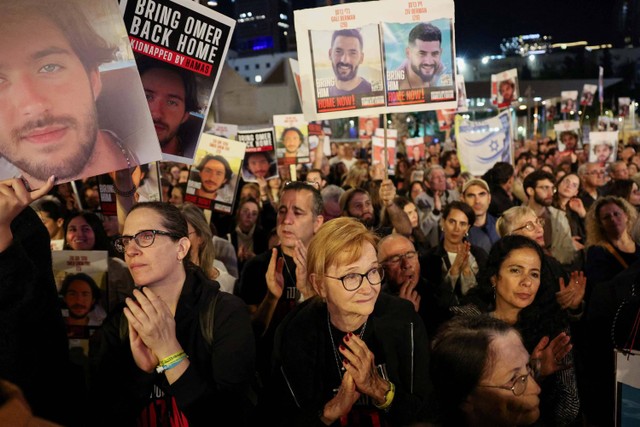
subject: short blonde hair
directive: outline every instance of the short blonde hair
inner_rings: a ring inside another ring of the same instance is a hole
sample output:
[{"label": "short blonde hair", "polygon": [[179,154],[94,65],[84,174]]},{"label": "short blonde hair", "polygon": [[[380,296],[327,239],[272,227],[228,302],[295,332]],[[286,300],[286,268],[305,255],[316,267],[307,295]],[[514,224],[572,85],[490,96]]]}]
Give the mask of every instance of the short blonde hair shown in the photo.
[{"label": "short blonde hair", "polygon": [[361,257],[365,243],[370,243],[373,247],[377,248],[378,237],[355,218],[349,217],[339,217],[331,220],[322,225],[311,240],[307,252],[307,272],[309,279],[313,273],[318,278],[324,277],[326,270],[331,266],[353,263]]},{"label": "short blonde hair", "polygon": [[534,210],[527,206],[522,205],[512,207],[503,212],[502,216],[496,221],[496,230],[499,236],[503,237],[511,234],[515,228],[515,225],[520,219],[529,214],[537,217],[537,216]]}]

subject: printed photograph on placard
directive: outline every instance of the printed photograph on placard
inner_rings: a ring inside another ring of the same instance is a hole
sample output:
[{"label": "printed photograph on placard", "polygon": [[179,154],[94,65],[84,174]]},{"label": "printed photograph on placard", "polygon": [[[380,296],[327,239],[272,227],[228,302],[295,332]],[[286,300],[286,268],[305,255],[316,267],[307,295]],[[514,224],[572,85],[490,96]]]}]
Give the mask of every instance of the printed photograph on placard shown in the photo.
[{"label": "printed photograph on placard", "polygon": [[[395,174],[396,155],[397,129],[387,129],[387,171],[390,176]],[[385,143],[384,134],[384,129],[378,128],[372,138],[372,165],[380,164],[384,162],[384,147]]]},{"label": "printed photograph on placard", "polygon": [[376,130],[379,126],[380,119],[378,115],[374,116],[362,116],[358,118],[358,134],[360,140],[365,140],[370,141]]},{"label": "printed photograph on placard", "polygon": [[246,144],[246,150],[242,168],[242,177],[245,182],[257,182],[261,177],[268,180],[278,176],[277,164],[275,155],[273,129],[271,128],[265,129],[238,131],[238,141]]},{"label": "printed photograph on placard", "polygon": [[227,213],[231,212],[239,179],[240,169],[245,153],[246,145],[241,142],[206,134],[202,134],[196,153],[195,163],[191,166],[185,201],[193,203],[202,208]]},{"label": "printed photograph on placard", "polygon": [[617,117],[599,116],[598,119],[598,126],[597,124],[598,131],[616,131],[619,129],[620,121]]},{"label": "printed photograph on placard", "polygon": [[519,98],[519,87],[517,69],[511,69],[500,73],[492,74],[491,79],[491,96],[492,104],[496,105],[499,108],[507,108]]},{"label": "printed photograph on placard", "polygon": [[602,164],[614,162],[617,157],[618,135],[618,131],[611,131],[607,132],[590,132],[589,137],[589,162],[596,162]]},{"label": "printed photograph on placard", "polygon": [[276,144],[276,152],[278,165],[288,165],[309,163],[310,159],[310,154],[308,136],[308,124],[304,119],[303,114],[294,114],[290,115],[274,115],[273,120]]},{"label": "printed photograph on placard", "polygon": [[378,26],[373,24],[357,28],[347,28],[328,31],[310,30],[309,35],[311,43],[314,81],[317,100],[317,112],[326,112],[369,108],[384,106],[384,90]]},{"label": "printed photograph on placard", "polygon": [[436,115],[437,115],[439,130],[442,131],[452,129],[454,122],[456,114],[456,109],[449,109],[447,110],[437,110]]},{"label": "printed photograph on placard", "polygon": [[109,1],[54,0],[43,2],[38,0],[0,1],[0,15],[3,19],[0,41],[1,63],[0,86],[5,106],[19,104],[28,109],[19,114],[9,114],[12,108],[4,107],[0,113],[0,181],[21,175],[33,189],[39,188],[53,174],[60,184],[98,175],[161,159],[161,155],[142,86],[117,3]]},{"label": "printed photograph on placard", "polygon": [[136,55],[136,61],[163,156],[164,160],[192,164],[200,136],[204,132],[215,89],[220,76],[235,24],[234,20],[196,2],[185,0],[156,0],[152,1],[120,0],[120,6],[129,37],[128,41]]},{"label": "printed photograph on placard", "polygon": [[554,129],[556,136],[558,151],[562,153],[566,151],[573,152],[583,147],[580,132],[580,125],[579,121],[571,120],[567,120],[554,124]]},{"label": "printed photograph on placard", "polygon": [[631,100],[629,97],[622,97],[618,98],[618,115],[621,117],[628,117],[629,115]]},{"label": "printed photograph on placard", "polygon": [[393,23],[385,22],[381,23],[384,45],[385,73],[387,81],[388,99],[388,106],[416,104],[433,103],[456,100],[456,88],[454,78],[453,29],[452,19],[441,18],[430,22],[410,23]]},{"label": "printed photograph on placard", "polygon": [[585,84],[583,87],[580,103],[581,106],[590,106],[594,103],[593,102],[597,88],[597,85],[591,84]]},{"label": "printed photograph on placard", "polygon": [[414,163],[414,164],[425,158],[425,147],[423,137],[417,137],[413,138],[409,138],[405,140],[406,151],[408,160]]},{"label": "printed photograph on placard", "polygon": [[577,110],[577,106],[578,90],[574,91],[561,91],[561,113],[575,113]]}]

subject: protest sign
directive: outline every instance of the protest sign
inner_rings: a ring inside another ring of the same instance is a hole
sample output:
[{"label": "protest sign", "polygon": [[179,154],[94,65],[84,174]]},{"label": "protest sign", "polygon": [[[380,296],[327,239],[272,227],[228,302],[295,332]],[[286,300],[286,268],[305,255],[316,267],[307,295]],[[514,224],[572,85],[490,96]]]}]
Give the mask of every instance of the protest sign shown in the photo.
[{"label": "protest sign", "polygon": [[511,69],[500,73],[492,74],[491,79],[491,102],[500,109],[508,107],[519,98],[519,89],[517,69]]},{"label": "protest sign", "polygon": [[263,128],[265,129],[248,130],[238,131],[238,141],[246,145],[245,157],[243,162],[242,173],[243,180],[247,182],[257,182],[258,178],[270,179],[278,176],[277,166],[275,154],[273,128]]}]

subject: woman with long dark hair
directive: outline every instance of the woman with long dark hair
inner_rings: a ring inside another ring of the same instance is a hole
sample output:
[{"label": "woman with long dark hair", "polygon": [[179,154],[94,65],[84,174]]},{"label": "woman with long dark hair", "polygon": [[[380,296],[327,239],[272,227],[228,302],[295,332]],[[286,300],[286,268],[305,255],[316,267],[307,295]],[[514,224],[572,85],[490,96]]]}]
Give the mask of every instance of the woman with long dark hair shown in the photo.
[{"label": "woman with long dark hair", "polygon": [[568,320],[565,313],[558,305],[553,287],[541,283],[546,276],[543,250],[539,245],[528,237],[517,235],[511,235],[502,238],[493,245],[486,264],[479,277],[478,286],[470,291],[468,297],[469,305],[451,308],[456,315],[476,316],[482,314],[488,314],[515,327],[521,334],[526,348],[531,354],[536,379],[542,387],[540,411],[542,420],[545,425],[571,425],[577,418],[580,407],[568,329]]}]

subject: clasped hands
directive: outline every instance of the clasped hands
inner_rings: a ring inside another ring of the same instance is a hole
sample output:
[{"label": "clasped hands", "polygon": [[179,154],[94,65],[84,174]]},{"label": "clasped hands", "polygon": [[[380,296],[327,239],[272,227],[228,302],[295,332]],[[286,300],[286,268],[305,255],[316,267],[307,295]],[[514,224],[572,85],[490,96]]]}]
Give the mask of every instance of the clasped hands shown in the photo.
[{"label": "clasped hands", "polygon": [[365,342],[355,334],[349,333],[344,338],[338,350],[343,358],[342,365],[346,370],[337,394],[325,404],[322,418],[331,423],[349,413],[354,403],[364,394],[370,396],[375,403],[383,403],[389,386],[388,382],[380,376],[375,365],[374,355],[368,348]]},{"label": "clasped hands", "polygon": [[149,288],[145,287],[133,291],[133,298],[126,298],[125,303],[124,313],[128,321],[129,339],[133,357],[138,367],[149,374],[155,369],[161,360],[182,350],[181,346],[177,340],[175,326],[175,319],[168,305]]}]

